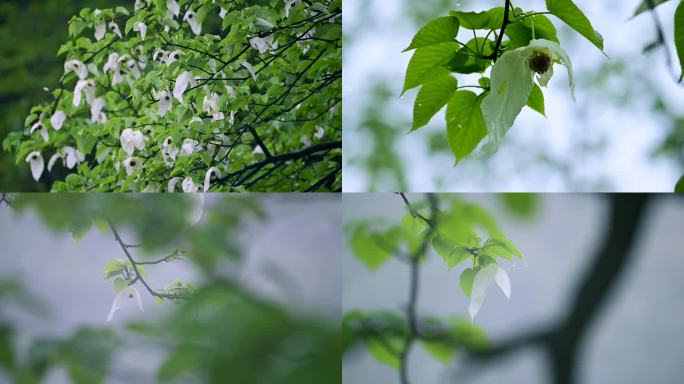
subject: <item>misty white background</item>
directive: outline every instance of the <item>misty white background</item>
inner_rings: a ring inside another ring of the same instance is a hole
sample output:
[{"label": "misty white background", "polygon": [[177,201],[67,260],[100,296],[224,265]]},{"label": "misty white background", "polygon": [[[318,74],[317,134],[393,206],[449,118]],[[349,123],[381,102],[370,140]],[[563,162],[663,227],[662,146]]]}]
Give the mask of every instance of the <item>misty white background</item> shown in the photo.
[{"label": "misty white background", "polygon": [[[636,384],[649,383],[676,384],[684,377],[684,343],[684,303],[681,296],[684,291],[684,240],[681,235],[684,221],[684,200],[663,194],[653,202],[636,243],[632,262],[626,269],[586,337],[584,347],[579,353],[578,383],[596,384],[615,383]],[[607,212],[607,197],[598,195],[552,194],[542,196],[540,211],[531,221],[521,221],[507,214],[494,195],[462,195],[464,200],[480,203],[496,216],[502,230],[524,253],[527,263],[501,263],[510,275],[513,295],[508,299],[495,287],[491,287],[475,322],[495,342],[553,321],[565,313],[578,283],[593,257],[593,253],[602,238]],[[464,367],[458,358],[455,365],[447,366],[432,358],[417,345],[410,355],[409,376],[415,384],[465,383],[475,384],[525,383],[540,384],[548,382],[546,355],[535,349],[522,350],[492,365]],[[393,259],[374,272],[367,271],[346,246],[343,255],[343,311],[388,309],[402,312],[408,301],[409,267],[404,263]],[[460,289],[459,278],[463,265],[448,271],[442,259],[433,254],[422,268],[417,310],[420,314],[444,317],[467,316],[468,300]],[[344,222],[377,216],[399,221],[406,211],[400,198],[393,194],[345,194],[343,200]],[[343,367],[344,383],[399,383],[398,372],[388,366],[377,363],[366,351],[345,356]],[[423,196],[408,194],[409,200],[416,201]]]},{"label": "misty white background", "polygon": [[[342,243],[340,195],[273,194],[260,196],[269,218],[265,221],[253,221],[237,236],[244,245],[244,263],[235,273],[242,283],[255,292],[283,303],[289,310],[338,322],[340,310],[340,255]],[[95,228],[78,244],[69,234],[51,232],[44,227],[41,221],[33,212],[17,216],[2,204],[0,211],[0,277],[18,276],[30,291],[49,305],[52,311],[49,317],[35,317],[10,308],[0,308],[13,319],[22,343],[41,337],[66,337],[80,327],[87,326],[99,328],[103,326],[115,296],[112,280],[103,280],[103,266],[112,259],[125,257],[110,233],[102,234]],[[106,383],[154,383],[154,373],[162,354],[131,337],[131,342],[117,355],[112,376]],[[118,311],[108,326],[122,332],[127,321],[143,318],[149,320],[159,317],[172,308],[172,303],[159,304],[139,285],[145,313],[141,313],[136,306],[128,306]],[[180,279],[197,280],[199,276],[190,263],[176,261],[146,267],[149,276],[145,279],[154,288],[163,287]],[[52,371],[45,382],[51,384],[69,383],[68,377],[63,367]],[[275,269],[289,281],[286,285],[276,283],[271,272]],[[223,197],[207,196],[207,206],[220,201]],[[132,239],[127,230],[121,229],[123,239]]]},{"label": "misty white background", "polygon": [[[502,147],[495,156],[477,155],[463,161],[454,170],[452,154],[429,157],[427,151],[427,132],[442,132],[446,142],[444,110],[435,116],[429,126],[408,135],[417,89],[409,91],[399,100],[406,68],[413,52],[402,53],[418,29],[409,17],[408,0],[345,0],[343,25],[345,40],[343,56],[344,74],[343,83],[345,176],[343,182],[345,191],[368,191],[368,176],[363,168],[352,164],[350,160],[371,150],[373,142],[358,129],[364,108],[371,102],[369,87],[375,80],[386,79],[395,97],[388,114],[405,118],[409,125],[395,127],[401,134],[396,150],[404,161],[409,191],[463,191],[480,192],[523,191],[541,192],[616,191],[671,191],[683,170],[665,158],[654,158],[653,153],[668,131],[669,120],[658,117],[651,111],[656,93],[662,96],[673,111],[684,112],[684,87],[675,83],[668,71],[662,49],[645,56],[641,54],[642,48],[656,38],[650,13],[628,21],[641,0],[617,1],[575,0],[576,4],[582,9],[605,39],[605,56],[589,42],[553,16],[549,16],[559,32],[559,39],[571,58],[577,81],[576,103],[571,100],[565,68],[558,66],[545,94],[547,118],[525,108],[505,138]],[[593,74],[602,65],[609,64],[616,59],[625,59],[630,71],[609,80],[602,91],[592,90]],[[673,13],[678,1],[672,1],[657,8],[666,33],[667,41],[674,53]],[[502,0],[454,0],[452,9],[480,11],[504,4]],[[527,10],[545,11],[543,0],[516,0],[513,5]],[[632,102],[626,105],[616,102],[631,94]],[[395,189],[381,184],[379,191],[391,191]],[[677,75],[680,70],[676,57],[672,57]],[[470,39],[469,31],[461,31],[464,41]],[[415,7],[430,9],[430,2]],[[540,161],[540,151],[548,163]],[[594,152],[589,148],[604,148]]]}]

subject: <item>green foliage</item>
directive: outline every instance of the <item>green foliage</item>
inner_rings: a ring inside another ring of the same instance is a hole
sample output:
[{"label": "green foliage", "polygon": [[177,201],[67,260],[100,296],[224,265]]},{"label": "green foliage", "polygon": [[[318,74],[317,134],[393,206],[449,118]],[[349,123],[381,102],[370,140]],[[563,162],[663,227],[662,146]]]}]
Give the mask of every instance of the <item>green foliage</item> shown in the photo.
[{"label": "green foliage", "polygon": [[656,7],[664,3],[670,1],[668,0],[643,0],[635,11],[633,16],[636,16],[651,9],[651,7]]},{"label": "green foliage", "polygon": [[[545,116],[544,96],[541,87],[545,87],[553,74],[552,66],[556,63],[567,66],[571,80],[570,90],[574,89],[570,60],[560,46],[555,26],[546,15],[551,14],[559,18],[603,51],[603,39],[580,9],[570,0],[546,0],[546,12],[526,11],[512,6],[507,10],[502,6],[478,12],[452,11],[448,17],[440,17],[428,23],[417,32],[407,50],[415,50],[407,68],[402,94],[412,88],[421,87],[414,104],[412,131],[425,126],[440,109],[447,105],[446,119],[447,139],[457,164],[473,152],[484,138],[489,137],[489,142],[484,148],[489,152],[496,151],[505,134],[512,125],[523,107],[527,106]],[[465,79],[455,79],[454,75],[464,75],[481,74],[477,84],[467,84]],[[460,90],[465,87],[480,89],[476,92]],[[458,33],[463,30],[473,30],[466,33]],[[485,76],[491,67],[490,77]]]},{"label": "green foliage", "polygon": [[55,88],[50,90],[51,101],[34,107],[26,119],[24,132],[12,132],[4,142],[5,150],[15,153],[17,163],[25,164],[28,153],[40,153],[39,163],[49,165],[33,177],[64,173],[69,175],[51,184],[53,191],[172,191],[177,183],[186,191],[197,190],[200,185],[213,191],[258,191],[339,190],[341,169],[341,126],[339,105],[341,98],[341,1],[298,3],[286,8],[283,2],[269,3],[196,1],[180,0],[181,15],[170,14],[165,1],[138,1],[135,8],[84,9],[69,21],[69,39],[57,53],[65,59],[64,72]]},{"label": "green foliage", "polygon": [[675,189],[675,193],[684,193],[684,175],[682,175],[676,184]]},{"label": "green foliage", "polygon": [[586,38],[599,49],[603,51],[603,39],[600,33],[595,30],[592,26],[591,23],[584,13],[576,6],[572,0],[546,0],[546,4],[548,11],[563,21]]},{"label": "green foliage", "polygon": [[497,196],[503,204],[506,209],[514,215],[520,218],[529,218],[536,214],[539,210],[540,204],[539,198],[536,194],[526,193],[506,193],[502,194],[498,194]]},{"label": "green foliage", "polygon": [[674,20],[674,34],[675,44],[680,64],[682,71],[682,77],[684,77],[684,2],[680,2],[675,11]]}]

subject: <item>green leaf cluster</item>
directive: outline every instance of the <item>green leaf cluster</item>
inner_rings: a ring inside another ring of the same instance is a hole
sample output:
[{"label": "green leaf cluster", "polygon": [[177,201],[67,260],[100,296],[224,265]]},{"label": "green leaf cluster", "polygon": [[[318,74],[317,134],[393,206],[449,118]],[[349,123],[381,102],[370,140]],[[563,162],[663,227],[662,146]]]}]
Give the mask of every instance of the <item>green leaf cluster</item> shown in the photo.
[{"label": "green leaf cluster", "polygon": [[[446,105],[446,125],[447,139],[457,164],[472,153],[486,137],[491,136],[494,142],[498,142],[501,129],[491,126],[483,112],[482,102],[491,93],[499,93],[499,89],[491,90],[487,72],[502,54],[527,46],[534,40],[544,40],[559,44],[555,26],[546,15],[553,15],[574,29],[602,51],[604,39],[593,28],[589,20],[571,0],[546,0],[546,12],[527,11],[512,7],[507,12],[502,6],[479,12],[452,11],[448,16],[438,18],[428,23],[418,31],[405,51],[415,50],[407,67],[402,94],[411,89],[421,87],[414,103],[412,132],[426,125]],[[521,94],[525,105],[545,116],[544,96],[539,85],[545,86],[548,79],[535,84],[530,80],[530,89]],[[476,84],[463,84],[459,76],[476,74],[480,77]],[[514,118],[520,112],[516,101],[515,110]]]}]

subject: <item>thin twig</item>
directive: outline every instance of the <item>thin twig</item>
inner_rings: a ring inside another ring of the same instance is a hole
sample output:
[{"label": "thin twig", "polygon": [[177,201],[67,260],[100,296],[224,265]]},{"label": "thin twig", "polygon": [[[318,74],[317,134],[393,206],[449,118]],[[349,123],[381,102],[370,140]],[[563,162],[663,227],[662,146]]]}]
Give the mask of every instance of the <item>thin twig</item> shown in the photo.
[{"label": "thin twig", "polygon": [[505,0],[505,6],[503,20],[499,35],[498,35],[495,47],[493,53],[490,55],[485,57],[485,59],[491,59],[495,61],[497,60],[500,49],[505,31],[509,23],[509,14],[511,5],[509,0]]}]

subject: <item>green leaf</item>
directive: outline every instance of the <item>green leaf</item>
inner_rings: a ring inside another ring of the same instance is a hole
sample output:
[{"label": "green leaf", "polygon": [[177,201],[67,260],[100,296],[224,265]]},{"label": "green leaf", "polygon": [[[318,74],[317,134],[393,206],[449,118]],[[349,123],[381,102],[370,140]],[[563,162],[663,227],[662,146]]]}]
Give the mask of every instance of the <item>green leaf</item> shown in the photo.
[{"label": "green leaf", "polygon": [[675,44],[681,68],[682,68],[682,74],[680,78],[684,77],[684,1],[677,6],[675,11],[674,22],[674,34]]},{"label": "green leaf", "polygon": [[430,82],[424,85],[420,90],[414,103],[413,116],[413,122],[412,131],[426,125],[435,114],[445,106],[457,88],[458,84],[457,80],[450,75],[446,75]]},{"label": "green leaf", "polygon": [[533,193],[503,193],[497,195],[505,208],[514,215],[520,218],[529,218],[537,213],[539,210],[540,197]]},{"label": "green leaf", "polygon": [[419,30],[412,40],[411,44],[403,51],[405,52],[414,49],[428,46],[444,42],[453,42],[458,33],[459,25],[459,18],[451,16],[447,16],[445,17],[441,17],[431,21]]},{"label": "green leaf", "polygon": [[7,325],[0,324],[0,368],[4,368],[9,372],[14,366],[15,360],[13,342],[13,334],[12,329],[6,326]]},{"label": "green leaf", "polygon": [[114,280],[114,287],[115,291],[117,294],[122,291],[122,290],[128,286],[128,281],[122,278],[118,278]]},{"label": "green leaf", "polygon": [[540,87],[536,84],[535,84],[528,98],[527,102],[527,106],[536,111],[542,115],[546,117],[545,112],[545,105],[544,96],[542,91]]},{"label": "green leaf", "polygon": [[643,0],[641,4],[639,6],[635,11],[633,17],[634,17],[646,11],[650,10],[651,6],[654,8],[670,0]]},{"label": "green leaf", "polygon": [[122,273],[125,267],[126,263],[120,260],[113,260],[111,261],[105,265],[104,270],[104,278],[107,279],[118,275]]},{"label": "green leaf", "polygon": [[81,217],[72,220],[69,225],[69,231],[74,239],[79,242],[87,235],[91,227],[91,220],[83,217]]},{"label": "green leaf", "polygon": [[461,288],[464,293],[467,297],[471,296],[473,282],[475,277],[476,273],[472,268],[466,268],[461,274],[459,279]]},{"label": "green leaf", "polygon": [[93,223],[100,233],[105,234],[109,233],[109,226],[105,218],[100,217],[96,217],[93,219]]},{"label": "green leaf", "polygon": [[448,103],[446,114],[447,130],[447,138],[450,146],[455,157],[455,164],[457,164],[463,159],[470,154],[487,135],[487,131],[481,109],[481,104],[484,93],[479,96],[472,92],[468,91],[458,91],[453,96]]},{"label": "green leaf", "polygon": [[677,193],[684,193],[684,175],[682,175],[676,184],[674,192]]},{"label": "green leaf", "polygon": [[408,66],[403,87],[402,94],[411,89],[448,74],[449,70],[445,66],[457,53],[459,46],[456,42],[445,42],[417,49],[411,59]]},{"label": "green leaf", "polygon": [[481,29],[486,30],[490,30],[500,28],[503,22],[504,8],[502,7],[497,7],[486,11],[480,12],[470,12],[454,11],[450,12],[450,15],[455,16],[459,19],[461,27],[468,29],[475,30]]},{"label": "green leaf", "polygon": [[388,260],[391,256],[389,250],[380,246],[378,242],[383,240],[378,238],[381,234],[369,232],[367,225],[360,225],[354,232],[351,238],[350,244],[353,251],[357,258],[371,271],[375,270]]},{"label": "green leaf", "polygon": [[536,15],[534,16],[530,16],[509,25],[506,29],[505,33],[510,39],[508,46],[509,50],[528,45],[531,40],[536,39],[543,39],[552,41],[559,43],[555,26],[552,23],[545,15]]},{"label": "green leaf", "polygon": [[559,18],[586,38],[603,52],[603,37],[596,31],[595,31],[590,21],[580,9],[576,6],[572,0],[546,0],[546,4],[548,11]]},{"label": "green leaf", "polygon": [[441,235],[437,235],[432,238],[431,244],[436,253],[441,257],[442,257],[447,264],[448,268],[450,269],[468,259],[472,255],[466,247],[459,245],[453,243]]},{"label": "green leaf", "polygon": [[400,363],[400,358],[398,354],[392,353],[395,351],[401,351],[404,347],[404,341],[397,338],[387,338],[383,341],[379,340],[376,337],[371,339],[367,339],[365,343],[372,357],[378,362],[389,366],[395,369],[399,369]]},{"label": "green leaf", "polygon": [[442,363],[447,364],[451,362],[454,358],[456,353],[456,349],[441,342],[423,341],[421,345],[429,354]]},{"label": "green leaf", "polygon": [[447,64],[447,66],[451,71],[463,74],[480,73],[484,72],[491,64],[491,60],[483,59],[474,55],[468,48],[464,47],[459,49],[453,57]]}]

